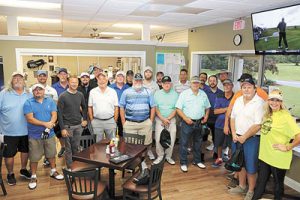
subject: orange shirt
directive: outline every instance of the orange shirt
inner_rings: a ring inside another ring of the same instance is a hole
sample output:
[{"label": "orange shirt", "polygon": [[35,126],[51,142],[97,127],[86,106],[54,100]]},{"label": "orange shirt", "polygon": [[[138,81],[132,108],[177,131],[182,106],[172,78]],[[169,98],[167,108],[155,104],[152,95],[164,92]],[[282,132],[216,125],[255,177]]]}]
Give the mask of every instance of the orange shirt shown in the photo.
[{"label": "orange shirt", "polygon": [[[240,91],[237,91],[231,100],[228,108],[229,109],[231,110],[235,102],[238,97],[242,96],[242,90],[238,90]],[[258,96],[265,100],[265,102],[268,98],[268,95],[264,90],[259,87],[258,86],[256,91]]]}]

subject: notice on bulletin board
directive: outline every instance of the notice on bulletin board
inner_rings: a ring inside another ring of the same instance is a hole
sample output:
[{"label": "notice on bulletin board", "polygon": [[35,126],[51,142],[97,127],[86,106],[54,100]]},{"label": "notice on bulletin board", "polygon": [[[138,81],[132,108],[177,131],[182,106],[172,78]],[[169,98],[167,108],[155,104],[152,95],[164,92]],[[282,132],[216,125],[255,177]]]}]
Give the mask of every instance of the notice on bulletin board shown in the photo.
[{"label": "notice on bulletin board", "polygon": [[165,63],[165,54],[163,53],[158,53],[157,56],[156,60],[157,58],[157,65],[164,65]]}]

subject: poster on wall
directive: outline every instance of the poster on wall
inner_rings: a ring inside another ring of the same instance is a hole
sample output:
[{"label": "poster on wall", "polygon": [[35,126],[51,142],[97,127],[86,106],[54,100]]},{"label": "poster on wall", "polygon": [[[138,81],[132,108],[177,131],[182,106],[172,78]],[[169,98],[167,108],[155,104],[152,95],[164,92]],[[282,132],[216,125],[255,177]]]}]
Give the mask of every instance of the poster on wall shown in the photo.
[{"label": "poster on wall", "polygon": [[0,89],[1,91],[4,87],[4,80],[3,65],[3,58],[4,57],[0,56]]}]

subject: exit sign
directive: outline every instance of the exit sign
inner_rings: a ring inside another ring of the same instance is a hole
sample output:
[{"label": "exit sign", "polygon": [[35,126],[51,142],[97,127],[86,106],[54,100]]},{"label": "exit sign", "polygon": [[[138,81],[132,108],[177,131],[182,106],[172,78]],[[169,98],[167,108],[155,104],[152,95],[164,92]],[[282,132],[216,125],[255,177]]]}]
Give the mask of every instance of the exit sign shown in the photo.
[{"label": "exit sign", "polygon": [[245,27],[245,20],[235,20],[233,26],[233,30],[243,30]]}]

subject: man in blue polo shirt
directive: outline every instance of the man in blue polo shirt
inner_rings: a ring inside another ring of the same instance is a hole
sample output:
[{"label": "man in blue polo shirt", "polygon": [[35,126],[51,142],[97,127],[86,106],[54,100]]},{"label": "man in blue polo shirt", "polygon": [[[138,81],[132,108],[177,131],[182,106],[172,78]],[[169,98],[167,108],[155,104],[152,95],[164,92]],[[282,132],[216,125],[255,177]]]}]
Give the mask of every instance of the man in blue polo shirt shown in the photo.
[{"label": "man in blue polo shirt", "polygon": [[20,175],[25,178],[30,179],[31,175],[26,168],[28,159],[28,136],[27,125],[25,117],[23,111],[23,106],[26,100],[32,96],[26,89],[24,78],[24,73],[16,71],[12,75],[11,80],[9,86],[5,89],[0,92],[0,123],[1,131],[4,136],[4,142],[8,145],[4,149],[3,155],[5,159],[5,164],[8,172],[7,177],[7,181],[9,185],[15,185],[16,181],[15,176],[13,171],[14,163],[14,157],[18,151],[21,152],[21,166]]},{"label": "man in blue polo shirt", "polygon": [[48,160],[50,164],[51,169],[50,173],[50,177],[54,178],[58,180],[63,180],[63,176],[58,173],[55,168],[56,143],[55,138],[55,134],[53,128],[57,119],[57,110],[56,105],[52,98],[45,97],[45,87],[39,83],[32,86],[32,91],[34,96],[26,101],[23,108],[27,121],[29,144],[29,152],[30,168],[32,173],[31,180],[28,186],[31,191],[37,187],[37,178],[36,174],[38,162],[44,154]]},{"label": "man in blue polo shirt", "polygon": [[[68,72],[66,68],[60,68],[57,75],[59,79],[59,81],[53,84],[52,87],[57,91],[58,97],[69,88],[68,81],[68,76],[69,76]],[[61,148],[58,154],[58,157],[62,157],[64,155],[65,151],[65,144],[61,134],[59,127],[56,132],[56,135],[60,142],[61,146]],[[58,123],[57,126],[58,127]]]},{"label": "man in blue polo shirt", "polygon": [[[116,92],[118,97],[118,101],[120,102],[121,96],[126,89],[130,88],[130,86],[126,84],[125,83],[125,72],[121,71],[118,71],[116,74],[116,82],[113,84],[109,85],[109,87],[113,88]],[[118,134],[119,136],[123,136],[123,128],[120,116],[120,112],[118,118],[117,122]]]},{"label": "man in blue polo shirt", "polygon": [[181,93],[176,104],[177,113],[183,120],[181,128],[180,146],[179,150],[180,158],[181,169],[184,173],[188,171],[187,164],[188,164],[187,153],[187,148],[188,142],[190,137],[193,137],[193,164],[197,165],[201,170],[207,167],[202,163],[201,156],[201,145],[202,139],[201,128],[202,124],[206,123],[209,115],[210,104],[206,94],[200,88],[200,81],[198,76],[194,76],[191,80],[191,88],[186,90]]}]

